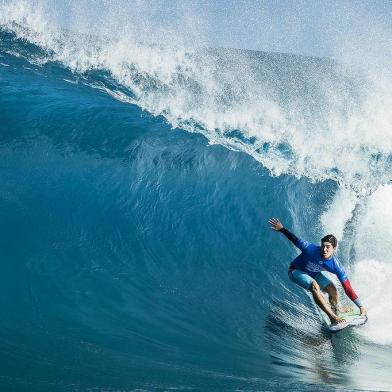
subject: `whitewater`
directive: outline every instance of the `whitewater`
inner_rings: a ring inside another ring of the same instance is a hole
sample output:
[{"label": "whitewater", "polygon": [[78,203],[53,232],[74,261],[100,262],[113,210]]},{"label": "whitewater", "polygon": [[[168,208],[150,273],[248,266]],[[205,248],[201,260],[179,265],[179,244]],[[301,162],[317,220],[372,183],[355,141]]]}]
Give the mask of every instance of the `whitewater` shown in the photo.
[{"label": "whitewater", "polygon": [[[331,59],[287,54],[191,45],[174,32],[155,30],[138,19],[139,13],[127,14],[128,23],[117,13],[91,17],[87,4],[73,7],[65,27],[61,7],[51,2],[0,1],[0,174],[1,352],[0,389],[10,391],[141,391],[160,390],[273,391],[392,390],[392,286],[392,206],[391,79],[380,69],[365,68]],[[327,331],[309,296],[287,279],[287,265],[298,253],[284,237],[270,230],[266,221],[275,215],[297,235],[316,243],[324,234],[333,232],[340,242],[338,254],[368,311],[369,322],[363,327],[332,335]]]}]

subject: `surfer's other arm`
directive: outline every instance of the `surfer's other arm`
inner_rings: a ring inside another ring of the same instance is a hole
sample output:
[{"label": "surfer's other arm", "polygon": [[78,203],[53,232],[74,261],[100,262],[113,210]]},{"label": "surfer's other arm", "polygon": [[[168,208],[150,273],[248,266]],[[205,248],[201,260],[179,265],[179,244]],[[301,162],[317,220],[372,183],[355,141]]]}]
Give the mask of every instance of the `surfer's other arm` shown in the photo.
[{"label": "surfer's other arm", "polygon": [[284,227],[282,223],[276,218],[272,218],[268,221],[274,231],[278,231],[285,235],[293,244],[297,246],[298,237],[296,236]]},{"label": "surfer's other arm", "polygon": [[350,282],[344,269],[337,258],[335,258],[333,262],[333,269],[331,272],[335,273],[341,283],[346,295],[355,303],[360,310],[361,314],[361,315],[365,316],[367,314],[367,310],[366,309],[361,302],[357,294],[352,287]]}]

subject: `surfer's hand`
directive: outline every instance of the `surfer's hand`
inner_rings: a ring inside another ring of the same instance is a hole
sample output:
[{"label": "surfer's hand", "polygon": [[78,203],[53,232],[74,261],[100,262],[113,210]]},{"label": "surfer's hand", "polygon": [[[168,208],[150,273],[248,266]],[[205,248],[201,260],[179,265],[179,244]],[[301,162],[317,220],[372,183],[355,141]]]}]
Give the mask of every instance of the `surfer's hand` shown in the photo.
[{"label": "surfer's hand", "polygon": [[272,229],[276,231],[280,231],[283,227],[282,223],[276,218],[272,218],[267,222],[270,224]]},{"label": "surfer's hand", "polygon": [[366,316],[367,314],[367,309],[365,307],[361,306],[360,309],[360,315],[362,316]]}]

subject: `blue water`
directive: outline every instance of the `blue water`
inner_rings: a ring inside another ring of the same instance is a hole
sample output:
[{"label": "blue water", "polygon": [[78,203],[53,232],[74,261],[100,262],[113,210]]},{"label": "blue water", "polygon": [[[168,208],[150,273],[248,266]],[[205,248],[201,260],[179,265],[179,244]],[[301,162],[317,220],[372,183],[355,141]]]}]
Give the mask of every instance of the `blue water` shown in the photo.
[{"label": "blue water", "polygon": [[[336,178],[344,169],[333,167],[314,178],[315,169],[305,176],[292,164],[299,155],[288,139],[281,143],[258,145],[259,159],[245,148],[235,148],[230,139],[248,145],[258,144],[240,126],[208,133],[208,126],[197,122],[196,116],[183,116],[176,124],[168,110],[142,110],[152,103],[104,69],[78,71],[57,60],[38,61],[49,52],[8,30],[0,30],[0,46],[0,289],[0,389],[6,391],[130,391],[179,390],[212,391],[275,391],[392,390],[392,351],[388,333],[382,329],[378,341],[372,333],[376,323],[369,308],[369,323],[360,330],[351,330],[334,335],[329,334],[307,294],[287,280],[287,265],[297,252],[284,238],[268,228],[267,219],[275,215],[299,235],[316,242],[325,232],[321,217],[329,211],[343,188]],[[260,53],[254,59],[264,69],[288,68],[294,77],[278,82],[262,74],[270,86],[275,86],[283,106],[293,100],[294,90],[313,102],[318,90],[295,90],[290,85],[303,86],[294,76],[299,68],[323,66],[319,72],[337,83],[333,62]],[[361,198],[344,224],[344,238],[338,252],[348,271],[353,272],[359,251],[354,243],[367,201]],[[292,166],[278,170],[270,165],[279,154]],[[358,277],[359,292],[367,292]],[[221,54],[222,58],[232,58],[230,51]],[[362,294],[363,302],[369,304],[369,298]],[[359,184],[352,184],[354,194]],[[289,91],[285,101],[285,85]]]}]

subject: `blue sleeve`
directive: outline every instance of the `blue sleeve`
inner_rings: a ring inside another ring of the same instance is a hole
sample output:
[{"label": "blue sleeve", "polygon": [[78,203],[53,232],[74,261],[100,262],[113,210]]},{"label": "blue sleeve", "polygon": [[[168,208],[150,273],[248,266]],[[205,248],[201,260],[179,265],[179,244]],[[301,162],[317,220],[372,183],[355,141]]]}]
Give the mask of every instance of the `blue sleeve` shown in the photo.
[{"label": "blue sleeve", "polygon": [[345,271],[345,270],[338,259],[339,258],[334,257],[331,261],[331,272],[335,274],[338,278],[340,282],[342,282],[348,279],[347,275]]}]

